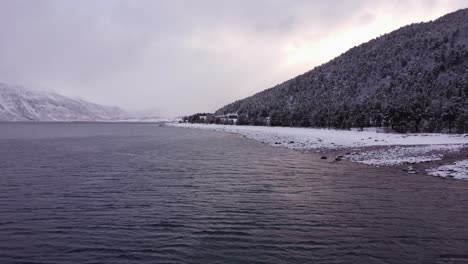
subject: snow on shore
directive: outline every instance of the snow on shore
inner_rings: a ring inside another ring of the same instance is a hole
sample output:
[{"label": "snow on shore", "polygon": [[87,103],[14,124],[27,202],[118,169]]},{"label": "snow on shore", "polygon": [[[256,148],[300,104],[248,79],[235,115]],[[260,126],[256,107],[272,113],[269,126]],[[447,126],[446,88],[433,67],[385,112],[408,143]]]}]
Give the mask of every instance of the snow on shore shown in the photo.
[{"label": "snow on shore", "polygon": [[180,124],[170,124],[177,127],[196,128],[234,133],[275,146],[279,145],[294,149],[314,150],[323,149],[334,149],[379,146],[406,145],[429,145],[468,144],[468,134],[403,134],[381,133],[366,131],[352,131],[323,129],[303,128],[281,127],[249,126],[211,125],[203,124],[190,124],[182,123]]},{"label": "snow on shore", "polygon": [[373,150],[354,152],[345,156],[348,160],[369,165],[380,166],[391,166],[405,164],[413,164],[438,160],[442,160],[445,154],[457,152],[465,145],[457,144],[447,144],[445,145],[430,145],[408,146],[395,146],[383,148],[377,150]]},{"label": "snow on shore", "polygon": [[456,162],[452,164],[440,166],[440,167],[427,170],[428,174],[430,175],[442,177],[448,177],[457,179],[461,179],[468,180],[468,160],[462,160]]},{"label": "snow on shore", "polygon": [[[251,139],[256,140],[274,146],[278,146],[285,147],[297,150],[311,150],[315,151],[345,149],[351,149],[351,153],[347,153],[344,158],[351,161],[376,166],[389,166],[405,164],[412,164],[437,160],[441,160],[445,154],[457,152],[468,145],[468,134],[404,134],[380,133],[369,131],[354,131],[302,128],[280,127],[248,126],[212,125],[202,124],[187,124],[185,123],[177,124],[171,124],[171,126],[187,128],[195,128],[239,134]],[[462,172],[466,173],[466,167],[461,167]]]}]

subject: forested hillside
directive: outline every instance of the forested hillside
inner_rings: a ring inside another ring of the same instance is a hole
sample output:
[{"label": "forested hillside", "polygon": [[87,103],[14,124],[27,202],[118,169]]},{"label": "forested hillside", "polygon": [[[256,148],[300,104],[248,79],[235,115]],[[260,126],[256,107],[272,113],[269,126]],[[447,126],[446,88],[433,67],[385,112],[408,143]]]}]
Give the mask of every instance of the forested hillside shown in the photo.
[{"label": "forested hillside", "polygon": [[219,109],[215,114],[239,113],[238,124],[248,124],[261,125],[268,122],[274,126],[329,127],[343,129],[354,127],[388,126],[399,132],[468,132],[468,8],[447,15],[432,22],[412,24],[353,48],[331,61],[303,74],[267,90]]}]

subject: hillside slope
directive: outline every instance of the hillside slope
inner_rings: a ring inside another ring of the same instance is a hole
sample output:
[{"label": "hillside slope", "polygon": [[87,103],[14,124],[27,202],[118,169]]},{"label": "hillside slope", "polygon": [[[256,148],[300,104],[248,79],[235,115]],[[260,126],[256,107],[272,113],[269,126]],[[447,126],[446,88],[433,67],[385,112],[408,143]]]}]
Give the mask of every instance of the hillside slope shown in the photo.
[{"label": "hillside slope", "polygon": [[432,22],[412,24],[353,48],[329,62],[281,84],[242,100],[237,101],[218,110],[215,114],[239,113],[239,124],[253,124],[260,125],[268,122],[274,126],[331,127],[345,129],[355,127],[388,126],[398,131],[427,132],[453,131],[468,132],[468,8],[447,15]]},{"label": "hillside slope", "polygon": [[0,121],[107,121],[121,119],[125,117],[126,113],[118,107],[111,107],[95,104],[79,99],[72,99],[55,93],[34,91],[24,89],[19,87],[15,87],[0,83]]}]

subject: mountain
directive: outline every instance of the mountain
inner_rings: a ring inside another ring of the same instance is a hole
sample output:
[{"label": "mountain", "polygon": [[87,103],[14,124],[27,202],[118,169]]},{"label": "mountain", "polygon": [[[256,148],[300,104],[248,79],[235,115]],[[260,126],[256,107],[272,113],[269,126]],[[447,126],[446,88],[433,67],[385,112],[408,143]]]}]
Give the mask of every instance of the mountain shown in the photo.
[{"label": "mountain", "polygon": [[0,121],[108,121],[124,119],[127,115],[121,108],[104,106],[92,103],[79,99],[73,99],[55,93],[38,91],[27,90],[20,87],[10,86],[6,84],[0,83]]},{"label": "mountain", "polygon": [[345,129],[352,127],[376,127],[385,126],[401,132],[432,132],[449,131],[468,132],[468,9],[463,9],[442,17],[434,21],[409,25],[353,48],[329,62],[274,87],[228,105],[218,110],[215,114],[239,113],[239,124],[263,125],[267,122],[274,126],[329,127]]}]

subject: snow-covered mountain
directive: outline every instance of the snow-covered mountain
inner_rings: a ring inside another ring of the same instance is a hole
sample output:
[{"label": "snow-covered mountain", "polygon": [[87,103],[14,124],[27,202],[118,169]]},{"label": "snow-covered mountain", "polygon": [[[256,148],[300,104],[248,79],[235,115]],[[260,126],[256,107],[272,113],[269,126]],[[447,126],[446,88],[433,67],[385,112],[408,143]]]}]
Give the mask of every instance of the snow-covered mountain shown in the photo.
[{"label": "snow-covered mountain", "polygon": [[238,124],[285,126],[319,127],[347,129],[355,127],[389,127],[399,132],[440,132],[449,131],[461,133],[468,133],[468,8],[448,14],[432,22],[408,25],[353,48],[334,59],[303,74],[249,97],[232,103],[216,111],[216,115],[238,113]]},{"label": "snow-covered mountain", "polygon": [[10,86],[6,84],[0,83],[0,121],[105,121],[122,120],[127,119],[128,115],[125,111],[117,107],[104,106],[92,103],[79,99],[74,99],[50,92],[34,91],[15,86]]}]

